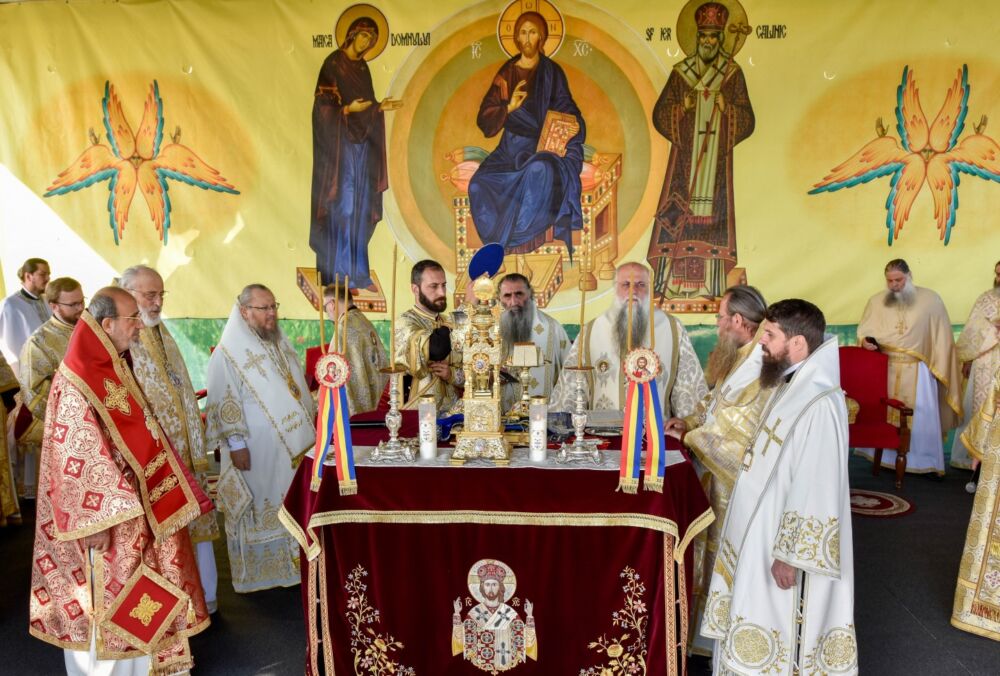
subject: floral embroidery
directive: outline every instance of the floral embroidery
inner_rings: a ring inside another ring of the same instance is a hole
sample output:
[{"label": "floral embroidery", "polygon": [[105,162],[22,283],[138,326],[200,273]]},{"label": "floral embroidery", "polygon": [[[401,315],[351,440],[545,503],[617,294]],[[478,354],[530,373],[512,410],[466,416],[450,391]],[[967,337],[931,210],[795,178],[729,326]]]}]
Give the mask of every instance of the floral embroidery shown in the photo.
[{"label": "floral embroidery", "polygon": [[744,621],[744,617],[736,617],[734,624],[726,639],[725,650],[727,656],[741,666],[763,674],[781,672],[788,661],[789,651],[782,641],[780,632],[773,629],[769,630],[761,626]]},{"label": "floral embroidery", "polygon": [[834,517],[824,520],[814,517],[801,515],[796,512],[786,512],[783,516],[774,547],[775,552],[792,562],[800,562],[815,570],[839,573],[840,568],[839,545],[839,520]]},{"label": "floral embroidery", "polygon": [[404,666],[395,661],[390,654],[405,647],[390,634],[377,633],[370,627],[363,626],[380,621],[380,611],[369,605],[366,593],[367,585],[362,581],[369,574],[361,565],[357,565],[347,577],[345,588],[348,593],[347,608],[347,615],[351,628],[351,649],[354,656],[354,668],[356,676],[367,675],[397,674],[404,676],[415,676],[415,669]]},{"label": "floral embroidery", "polygon": [[846,627],[839,627],[831,630],[820,637],[813,651],[806,656],[804,670],[808,673],[839,673],[855,671],[857,664],[857,644],[853,624]]},{"label": "floral embroidery", "polygon": [[608,659],[602,664],[579,670],[579,676],[631,676],[639,674],[646,674],[646,658],[648,651],[647,637],[648,609],[643,599],[646,588],[640,577],[633,568],[626,566],[619,576],[624,580],[623,591],[625,595],[623,607],[612,613],[612,624],[625,631],[616,638],[608,639],[604,634],[597,640],[590,643],[588,647],[604,654]]}]

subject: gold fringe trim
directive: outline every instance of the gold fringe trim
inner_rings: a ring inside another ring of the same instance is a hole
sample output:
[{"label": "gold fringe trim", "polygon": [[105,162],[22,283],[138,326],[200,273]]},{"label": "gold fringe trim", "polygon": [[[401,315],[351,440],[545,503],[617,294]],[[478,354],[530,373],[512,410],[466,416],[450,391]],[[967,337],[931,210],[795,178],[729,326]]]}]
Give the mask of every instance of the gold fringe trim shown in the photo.
[{"label": "gold fringe trim", "polygon": [[356,480],[348,480],[339,482],[339,492],[341,496],[352,495],[356,495],[358,492],[358,488]]},{"label": "gold fringe trim", "polygon": [[636,479],[628,478],[621,478],[616,491],[620,491],[628,494],[635,495],[638,493],[638,482]]},{"label": "gold fringe trim", "polygon": [[643,486],[644,490],[663,493],[664,483],[663,479],[659,477],[653,478],[647,478],[644,481]]},{"label": "gold fringe trim", "polygon": [[1000,622],[1000,608],[991,604],[987,604],[979,601],[974,601],[971,605],[970,612],[974,615],[978,616],[993,622]]}]

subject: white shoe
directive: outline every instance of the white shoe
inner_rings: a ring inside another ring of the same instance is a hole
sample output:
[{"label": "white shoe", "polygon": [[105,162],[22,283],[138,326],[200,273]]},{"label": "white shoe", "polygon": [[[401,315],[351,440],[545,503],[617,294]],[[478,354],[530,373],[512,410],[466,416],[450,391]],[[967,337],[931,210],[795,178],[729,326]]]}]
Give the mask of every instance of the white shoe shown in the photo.
[{"label": "white shoe", "polygon": [[977,489],[977,482],[971,481],[965,485],[965,489],[967,493],[971,494],[975,494]]}]

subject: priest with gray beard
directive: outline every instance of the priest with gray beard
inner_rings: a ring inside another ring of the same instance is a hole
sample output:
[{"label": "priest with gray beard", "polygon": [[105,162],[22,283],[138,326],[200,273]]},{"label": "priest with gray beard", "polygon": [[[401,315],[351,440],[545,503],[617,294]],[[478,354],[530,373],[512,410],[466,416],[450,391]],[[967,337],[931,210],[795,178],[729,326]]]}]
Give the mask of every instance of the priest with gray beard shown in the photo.
[{"label": "priest with gray beard", "polygon": [[[537,308],[532,287],[527,277],[518,273],[510,273],[501,278],[498,288],[499,298],[504,310],[500,320],[500,330],[505,361],[510,356],[514,345],[518,343],[532,343],[537,346],[545,363],[530,370],[526,380],[522,385],[527,387],[529,396],[539,396],[550,397],[570,349],[570,341],[564,328],[558,321]],[[522,387],[516,384],[504,384],[502,395],[502,406],[504,411],[509,411],[521,397]],[[519,370],[515,374],[519,379],[521,375]]]},{"label": "priest with gray beard", "polygon": [[[162,427],[181,459],[205,489],[210,468],[204,430],[197,399],[188,371],[178,347],[168,328],[161,320],[166,294],[163,279],[157,271],[145,265],[136,265],[123,271],[118,284],[131,294],[136,301],[143,325],[130,347],[133,372]],[[213,543],[220,535],[216,512],[212,511],[193,520],[188,526],[209,613],[217,611],[217,571]]]},{"label": "priest with gray beard", "polygon": [[[575,408],[576,386],[575,373],[564,368],[581,363],[594,367],[588,378],[584,394],[586,407],[593,410],[624,410],[626,380],[622,364],[628,349],[628,309],[630,290],[633,298],[632,323],[632,347],[650,347],[649,319],[650,315],[650,270],[637,262],[621,264],[616,270],[614,302],[609,309],[583,326],[569,353],[552,396],[551,411],[571,411]],[[663,368],[655,379],[665,419],[691,416],[708,391],[703,371],[684,326],[675,317],[657,310],[654,317],[655,350]]]},{"label": "priest with gray beard", "polygon": [[[887,289],[876,293],[868,302],[858,327],[858,342],[865,349],[882,351],[888,355],[888,396],[913,409],[909,455],[899,459],[908,472],[944,475],[943,436],[962,420],[961,381],[958,358],[948,313],[939,295],[930,289],[914,286],[911,270],[904,259],[893,259],[887,264],[884,271]],[[895,468],[897,463],[896,451],[885,450],[881,459],[882,467]],[[874,449],[857,449],[857,453],[875,462]]]},{"label": "priest with gray beard", "polygon": [[315,444],[315,408],[297,355],[278,324],[278,304],[269,288],[260,284],[245,286],[232,310],[220,340],[209,361],[206,415],[208,446],[221,448],[221,469],[218,493],[220,506],[225,515],[225,527],[234,589],[240,593],[300,583],[299,546],[278,519],[278,513],[302,455]]}]

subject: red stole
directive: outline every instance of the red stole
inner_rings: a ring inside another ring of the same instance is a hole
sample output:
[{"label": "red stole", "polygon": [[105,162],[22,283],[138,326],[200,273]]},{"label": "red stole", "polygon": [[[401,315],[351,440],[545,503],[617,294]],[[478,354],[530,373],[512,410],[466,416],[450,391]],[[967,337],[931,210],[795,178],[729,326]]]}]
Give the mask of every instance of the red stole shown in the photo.
[{"label": "red stole", "polygon": [[157,540],[170,536],[199,516],[212,510],[213,504],[181,461],[155,417],[125,360],[119,356],[109,338],[90,313],[85,311],[72,334],[66,354],[59,368],[61,373],[81,391],[106,427],[114,445],[121,453],[136,475],[147,520]]}]

